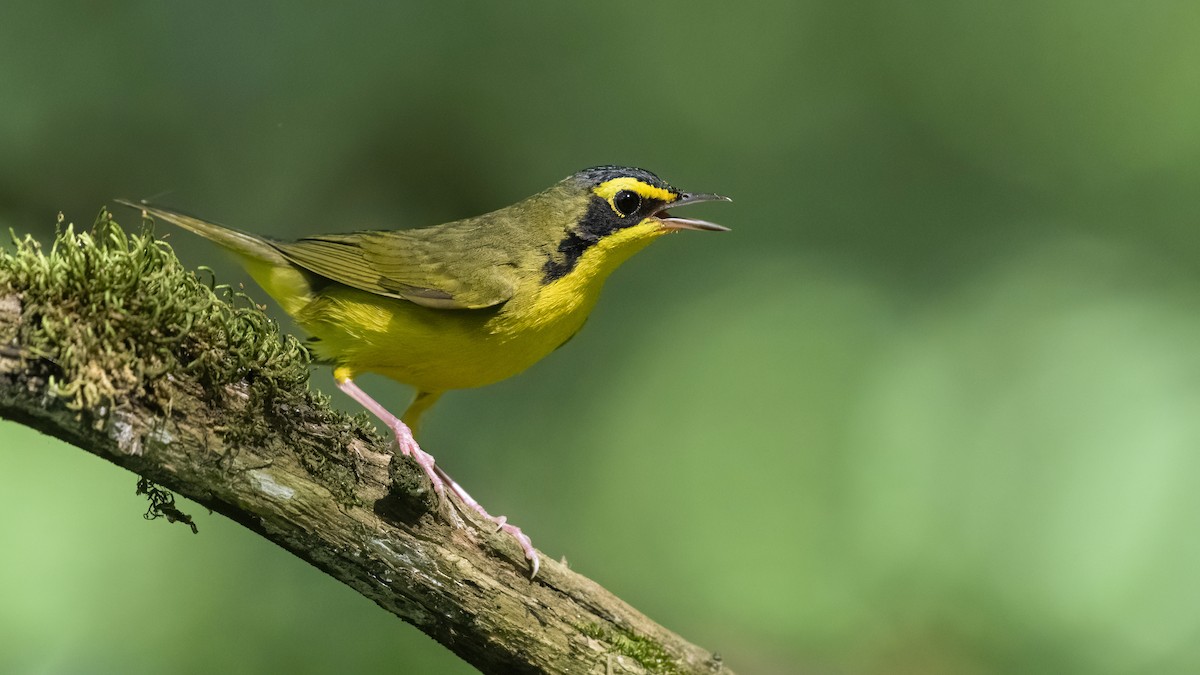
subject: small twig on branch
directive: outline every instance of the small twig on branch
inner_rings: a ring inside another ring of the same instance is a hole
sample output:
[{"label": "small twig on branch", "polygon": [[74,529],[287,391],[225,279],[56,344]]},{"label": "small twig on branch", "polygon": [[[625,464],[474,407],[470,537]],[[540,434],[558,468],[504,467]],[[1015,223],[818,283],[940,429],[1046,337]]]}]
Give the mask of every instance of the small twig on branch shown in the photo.
[{"label": "small twig on branch", "polygon": [[244,525],[323,570],[426,633],[485,673],[728,673],[719,658],[659,626],[593,582],[546,558],[537,580],[529,580],[520,550],[460,509],[469,527],[458,529],[413,462],[391,457],[388,443],[363,421],[331,410],[323,397],[307,389],[308,355],[296,339],[282,336],[257,307],[229,303],[220,286],[207,285],[181,266],[168,246],[149,237],[125,235],[104,211],[91,233],[78,234],[67,226],[48,253],[26,237],[12,254],[0,250],[0,415],[55,436],[138,474],[152,507],[146,514],[194,526],[166,490],[185,496]]}]

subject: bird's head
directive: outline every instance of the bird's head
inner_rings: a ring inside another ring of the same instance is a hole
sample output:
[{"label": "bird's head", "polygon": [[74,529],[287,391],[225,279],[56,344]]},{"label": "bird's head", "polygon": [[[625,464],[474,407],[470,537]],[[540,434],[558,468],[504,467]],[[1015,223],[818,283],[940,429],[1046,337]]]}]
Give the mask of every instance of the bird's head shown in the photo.
[{"label": "bird's head", "polygon": [[598,166],[580,171],[563,180],[556,188],[575,195],[584,205],[575,211],[557,247],[546,262],[544,281],[549,282],[570,274],[587,255],[605,273],[659,236],[681,230],[714,231],[728,231],[728,228],[707,221],[676,217],[667,213],[667,209],[694,203],[732,200],[716,194],[682,192],[650,172],[639,168],[616,166]]}]

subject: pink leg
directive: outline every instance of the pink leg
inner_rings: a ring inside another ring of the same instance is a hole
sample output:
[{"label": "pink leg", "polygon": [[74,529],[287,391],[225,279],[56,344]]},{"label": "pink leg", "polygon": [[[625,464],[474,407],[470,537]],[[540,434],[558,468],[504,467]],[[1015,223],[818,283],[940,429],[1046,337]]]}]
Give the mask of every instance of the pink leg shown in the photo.
[{"label": "pink leg", "polygon": [[335,378],[339,388],[373,414],[391,429],[396,436],[402,455],[413,457],[423,469],[439,495],[445,495],[445,485],[449,484],[453,492],[466,504],[486,519],[496,523],[498,531],[502,531],[513,537],[521,547],[526,557],[531,563],[531,578],[535,577],[540,568],[540,560],[529,538],[519,527],[508,524],[505,516],[493,517],[440,467],[436,465],[432,456],[422,450],[416,442],[408,426],[362,390],[350,378],[340,379]]},{"label": "pink leg", "polygon": [[532,568],[530,578],[534,578],[540,568],[540,560],[530,538],[518,527],[507,523],[507,516],[492,516],[454,480],[439,465],[433,468],[440,475],[442,479],[461,500],[484,518],[493,522],[497,525],[497,531],[502,531],[513,537],[521,547]]},{"label": "pink leg", "polygon": [[440,470],[435,467],[434,458],[419,447],[407,425],[368,395],[351,380],[347,378],[336,380],[339,388],[373,414],[391,429],[395,435],[402,455],[413,457],[422,468],[432,483],[436,492],[440,497],[446,493]]}]

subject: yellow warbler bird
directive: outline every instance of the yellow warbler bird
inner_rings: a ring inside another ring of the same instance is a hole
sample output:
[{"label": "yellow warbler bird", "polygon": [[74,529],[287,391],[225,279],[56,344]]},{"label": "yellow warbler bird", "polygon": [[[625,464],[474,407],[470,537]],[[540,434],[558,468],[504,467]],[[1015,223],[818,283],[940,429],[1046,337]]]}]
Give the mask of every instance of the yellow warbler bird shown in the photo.
[{"label": "yellow warbler bird", "polygon": [[[440,496],[448,485],[465,503],[518,540],[536,576],[540,561],[527,535],[501,517],[493,517],[443,471],[413,438],[420,417],[445,391],[487,385],[518,374],[566,342],[584,325],[610,272],[659,236],[679,230],[724,231],[728,229],[709,222],[670,216],[666,209],[699,202],[729,200],[718,195],[681,192],[648,171],[631,167],[603,166],[579,171],[538,194],[489,214],[420,229],[319,235],[286,242],[239,231],[161,208],[124,201],[120,202],[205,237],[233,252],[257,283],[312,336],[314,353],[333,365],[338,386],[394,431],[402,454],[417,459]],[[417,394],[401,420],[355,385],[352,378],[370,371],[415,387]]]}]

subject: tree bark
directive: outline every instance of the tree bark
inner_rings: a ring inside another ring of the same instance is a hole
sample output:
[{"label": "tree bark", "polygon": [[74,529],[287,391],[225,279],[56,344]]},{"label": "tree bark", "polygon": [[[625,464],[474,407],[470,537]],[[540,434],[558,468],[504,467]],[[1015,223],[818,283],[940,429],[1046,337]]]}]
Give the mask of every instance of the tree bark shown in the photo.
[{"label": "tree bark", "polygon": [[[96,327],[99,358],[71,367],[77,375],[68,388],[54,339],[60,330],[42,330],[44,308],[26,306],[26,296],[42,292],[24,288],[10,257],[0,257],[0,416],[31,427],[112,462],[230,518],[307,561],[423,631],[484,673],[730,673],[716,656],[660,626],[594,582],[545,557],[539,575],[531,581],[523,554],[510,538],[495,534],[459,503],[436,498],[416,463],[390,454],[390,444],[360,422],[329,410],[322,397],[291,398],[264,393],[251,370],[215,386],[185,367],[133,373],[136,386],[112,386],[118,376],[105,366],[122,350],[140,350],[136,339]],[[125,303],[107,313],[148,311]],[[63,280],[67,285],[92,283],[84,275]],[[104,394],[84,399],[66,394],[92,391]],[[74,241],[68,256],[87,246]],[[203,352],[196,360],[223,357]]]}]

